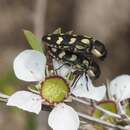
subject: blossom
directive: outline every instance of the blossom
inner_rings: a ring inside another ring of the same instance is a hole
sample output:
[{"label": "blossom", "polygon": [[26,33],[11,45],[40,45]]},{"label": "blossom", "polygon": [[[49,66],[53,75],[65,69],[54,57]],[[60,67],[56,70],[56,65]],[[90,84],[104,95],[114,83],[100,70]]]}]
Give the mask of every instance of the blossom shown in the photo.
[{"label": "blossom", "polygon": [[[46,61],[47,61],[45,56],[44,54],[34,50],[26,50],[22,52],[15,58],[14,63],[14,71],[17,78],[24,81],[33,82],[38,82],[38,84],[42,84],[43,80],[45,83],[45,75]],[[79,128],[79,124],[80,124],[78,115],[76,111],[71,107],[63,103],[57,103],[54,107],[49,116],[48,122],[51,128],[55,130],[60,130],[61,127],[62,129],[62,123],[63,121],[67,129],[76,130]],[[9,97],[8,98],[7,105],[10,106],[15,106],[24,110],[38,114],[41,110],[42,106],[42,104],[50,104],[44,100],[43,95],[37,94],[31,92],[25,91],[17,91]],[[66,87],[63,80],[61,78],[60,83],[60,84],[57,83],[56,85],[63,85],[63,93],[60,93],[60,98],[64,96],[68,90],[66,90]],[[50,93],[46,93],[46,97],[48,97]],[[56,94],[56,100],[59,99]],[[49,88],[46,89],[44,92],[48,90],[47,89],[51,89]],[[54,85],[56,83],[53,83],[53,87]],[[49,86],[45,85],[48,87]],[[60,124],[58,123],[61,122]]]},{"label": "blossom", "polygon": [[[72,67],[67,65],[65,65],[55,60],[53,60],[53,67],[57,74],[57,77],[46,78],[46,72],[45,74],[47,62],[46,56],[42,53],[34,50],[26,50],[22,52],[15,58],[14,62],[14,66],[13,66],[16,77],[21,80],[28,82],[36,82],[40,85],[41,89],[39,93],[39,94],[34,93],[27,91],[20,91],[16,92],[9,97],[8,100],[7,105],[10,106],[15,106],[24,110],[38,114],[41,110],[42,106],[42,104],[47,105],[53,105],[53,109],[50,113],[49,117],[48,122],[51,128],[55,130],[66,129],[77,130],[79,127],[79,118],[77,112],[71,107],[63,103],[64,99],[68,97],[68,93],[73,95],[77,97],[83,97],[93,99],[98,101],[103,99],[106,91],[105,86],[103,86],[96,88],[93,85],[90,79],[83,74],[79,79],[75,85],[76,86],[70,86],[69,89],[65,80],[63,79],[68,80],[67,75],[74,71]],[[62,122],[64,122],[64,126],[66,126],[65,128],[63,127]],[[45,86],[47,87],[42,87]]]}]

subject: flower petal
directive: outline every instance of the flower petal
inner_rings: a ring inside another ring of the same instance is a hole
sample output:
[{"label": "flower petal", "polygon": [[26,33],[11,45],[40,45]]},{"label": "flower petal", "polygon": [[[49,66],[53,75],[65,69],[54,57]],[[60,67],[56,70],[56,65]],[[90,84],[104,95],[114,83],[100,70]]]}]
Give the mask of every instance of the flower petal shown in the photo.
[{"label": "flower petal", "polygon": [[79,119],[77,112],[71,107],[63,103],[62,103],[58,105],[51,111],[51,112],[49,116],[48,123],[50,127],[54,130],[77,130],[79,127],[80,122]]},{"label": "flower petal", "polygon": [[43,79],[44,79],[45,75],[45,68],[46,62],[46,58],[44,54],[34,50],[26,50],[22,52],[15,58],[14,63],[14,70],[15,74],[19,80],[20,79],[26,81],[39,81]]},{"label": "flower petal", "polygon": [[90,92],[88,96],[88,98],[93,99],[97,101],[100,101],[104,99],[106,95],[106,89],[105,85],[100,86],[96,87],[93,89],[94,90]]},{"label": "flower petal", "polygon": [[95,87],[94,86],[91,81],[89,77],[88,76],[88,80],[87,81],[86,77],[84,73],[83,75],[78,81],[75,87],[73,87],[72,92],[72,94],[76,96],[77,97],[83,97],[92,99],[98,101],[102,100],[105,96],[106,92],[106,90],[105,86]]},{"label": "flower petal", "polygon": [[112,95],[112,96],[116,98],[116,100],[120,101],[130,98],[130,76],[128,75],[121,75],[117,77],[110,82],[110,92]]},{"label": "flower petal", "polygon": [[61,63],[53,59],[53,64],[54,70],[57,70],[58,75],[64,78],[66,77],[69,72],[70,74],[70,70],[72,69],[70,66],[61,64]]},{"label": "flower petal", "polygon": [[9,106],[15,106],[22,109],[30,112],[35,112],[33,113],[39,114],[40,110],[41,110],[41,106],[42,100],[40,96],[27,91],[19,91],[13,94],[13,95],[9,97],[7,104]]}]

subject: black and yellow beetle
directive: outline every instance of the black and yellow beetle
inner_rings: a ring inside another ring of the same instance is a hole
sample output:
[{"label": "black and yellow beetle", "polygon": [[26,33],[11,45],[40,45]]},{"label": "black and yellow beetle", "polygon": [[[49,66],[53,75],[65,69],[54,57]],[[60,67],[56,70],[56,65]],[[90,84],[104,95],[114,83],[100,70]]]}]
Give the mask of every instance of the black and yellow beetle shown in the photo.
[{"label": "black and yellow beetle", "polygon": [[92,47],[92,40],[91,38],[87,38],[85,39],[83,35],[77,35],[61,34],[50,34],[48,35],[47,35],[43,37],[43,41],[47,42],[49,47],[60,49],[69,51],[73,53],[80,53],[84,51],[86,51],[88,53]]},{"label": "black and yellow beetle", "polygon": [[72,53],[68,51],[64,51],[59,49],[51,48],[50,48],[48,52],[50,56],[57,60],[61,61],[64,64],[68,64],[72,66],[78,73],[79,71],[79,74],[83,74],[81,73],[85,72],[87,77],[88,74],[91,77],[89,78],[96,79],[100,76],[101,71],[100,73],[100,69],[98,65],[91,56],[87,55],[89,56],[85,56],[81,53]]},{"label": "black and yellow beetle", "polygon": [[95,59],[99,59],[103,60],[106,56],[107,55],[107,51],[104,45],[99,41],[95,40],[91,37],[89,37],[85,35],[78,35],[71,32],[63,33],[62,34],[61,30],[57,29],[54,33],[43,36],[42,40],[45,42],[49,49],[49,51],[48,51],[51,56],[56,59],[63,62],[63,63],[67,63],[66,62],[76,69],[76,70],[80,72],[84,72],[94,79],[98,78],[100,75],[100,69],[98,65],[95,61]]},{"label": "black and yellow beetle", "polygon": [[96,57],[102,60],[106,57],[107,53],[107,51],[104,45],[104,44],[97,40],[95,40],[91,37],[89,37],[85,35],[79,35],[68,32],[66,33],[62,33],[59,31],[58,33],[57,29],[54,33],[43,36],[42,40],[47,43],[48,46],[54,48],[65,50],[69,51],[73,53],[83,53],[83,52],[87,54],[90,53],[95,57]]}]

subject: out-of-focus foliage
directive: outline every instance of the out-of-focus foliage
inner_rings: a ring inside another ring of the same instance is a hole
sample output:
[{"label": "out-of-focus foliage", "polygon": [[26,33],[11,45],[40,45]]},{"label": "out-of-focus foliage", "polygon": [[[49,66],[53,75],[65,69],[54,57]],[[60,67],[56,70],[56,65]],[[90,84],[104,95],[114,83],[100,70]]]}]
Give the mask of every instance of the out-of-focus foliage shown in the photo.
[{"label": "out-of-focus foliage", "polygon": [[16,86],[12,86],[16,83],[18,83],[18,82],[15,77],[13,72],[11,71],[8,72],[4,74],[3,75],[0,79],[0,91],[8,95],[10,95],[16,90]]},{"label": "out-of-focus foliage", "polygon": [[27,117],[26,130],[37,130],[37,122],[36,117],[37,119],[36,115],[34,115],[29,113],[28,112]]}]

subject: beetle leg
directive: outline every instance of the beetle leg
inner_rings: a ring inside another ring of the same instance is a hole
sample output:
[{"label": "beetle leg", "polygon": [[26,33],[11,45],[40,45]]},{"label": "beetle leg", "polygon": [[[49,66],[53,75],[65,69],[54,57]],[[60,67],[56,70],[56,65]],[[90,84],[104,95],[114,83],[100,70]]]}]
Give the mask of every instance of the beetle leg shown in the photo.
[{"label": "beetle leg", "polygon": [[72,86],[72,89],[75,88],[75,87],[82,75],[80,72],[75,78],[71,86]]},{"label": "beetle leg", "polygon": [[54,70],[57,74],[57,71],[63,67],[65,65],[70,65],[67,63],[63,63],[62,65],[55,69]]}]

